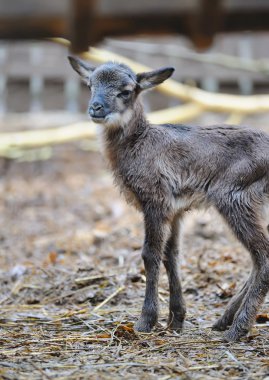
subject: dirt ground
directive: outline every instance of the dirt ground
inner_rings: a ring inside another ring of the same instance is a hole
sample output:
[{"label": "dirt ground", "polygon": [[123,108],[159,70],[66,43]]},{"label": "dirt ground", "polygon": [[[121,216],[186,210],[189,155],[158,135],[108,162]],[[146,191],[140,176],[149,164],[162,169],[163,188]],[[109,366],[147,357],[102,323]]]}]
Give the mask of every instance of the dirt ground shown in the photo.
[{"label": "dirt ground", "polygon": [[143,238],[143,228],[141,216],[126,204],[114,187],[112,179],[100,154],[83,150],[79,142],[54,148],[52,159],[32,162],[0,161],[0,282],[1,286],[0,305],[0,379],[162,379],[269,379],[269,338],[268,298],[250,334],[239,343],[225,343],[222,339],[222,334],[211,330],[212,324],[223,311],[228,301],[246,278],[250,268],[250,261],[247,253],[229,232],[220,218],[213,210],[191,214],[186,218],[183,228],[181,268],[184,293],[188,310],[184,331],[180,334],[166,330],[166,319],[168,312],[168,288],[165,272],[161,272],[160,291],[161,316],[158,325],[151,334],[139,334],[134,332],[133,325],[140,313],[145,287],[145,276],[140,255]]}]

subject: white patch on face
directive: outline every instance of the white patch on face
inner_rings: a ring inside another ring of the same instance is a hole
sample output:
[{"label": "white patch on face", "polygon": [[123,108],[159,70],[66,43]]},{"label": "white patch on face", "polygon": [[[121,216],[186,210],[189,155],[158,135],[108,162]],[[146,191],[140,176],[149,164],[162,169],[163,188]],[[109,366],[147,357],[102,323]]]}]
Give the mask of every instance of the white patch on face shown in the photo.
[{"label": "white patch on face", "polygon": [[122,113],[117,112],[107,115],[104,122],[102,123],[106,126],[111,127],[116,127],[121,126],[123,127],[129,123],[132,117],[132,113],[133,113],[131,109],[128,109]]}]

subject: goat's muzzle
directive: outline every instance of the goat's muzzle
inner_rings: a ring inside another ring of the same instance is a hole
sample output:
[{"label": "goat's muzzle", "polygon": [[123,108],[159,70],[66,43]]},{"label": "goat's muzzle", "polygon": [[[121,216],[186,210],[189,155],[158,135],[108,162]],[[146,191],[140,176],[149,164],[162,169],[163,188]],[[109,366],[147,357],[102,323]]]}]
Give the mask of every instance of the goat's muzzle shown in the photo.
[{"label": "goat's muzzle", "polygon": [[99,118],[100,120],[105,118],[107,113],[103,104],[99,102],[93,102],[89,107],[89,114],[94,121],[98,121]]}]

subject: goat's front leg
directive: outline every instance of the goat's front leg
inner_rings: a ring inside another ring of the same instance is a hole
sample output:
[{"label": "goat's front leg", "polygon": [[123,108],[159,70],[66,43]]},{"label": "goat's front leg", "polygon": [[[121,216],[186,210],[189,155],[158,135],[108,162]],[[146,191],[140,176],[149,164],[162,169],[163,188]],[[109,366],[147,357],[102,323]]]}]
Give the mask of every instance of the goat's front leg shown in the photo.
[{"label": "goat's front leg", "polygon": [[171,233],[169,238],[166,244],[164,252],[163,262],[166,269],[169,282],[170,299],[169,306],[169,312],[168,327],[174,330],[181,330],[182,328],[186,312],[185,302],[184,302],[179,274],[179,264],[178,260],[179,252],[178,248],[179,232],[179,218],[176,216],[172,223]]},{"label": "goat's front leg", "polygon": [[160,265],[169,228],[163,217],[154,212],[150,213],[148,212],[145,216],[145,240],[142,252],[142,256],[144,263],[146,275],[146,289],[144,302],[141,315],[135,326],[135,330],[142,332],[150,332],[151,330],[157,322],[159,309],[158,302],[158,286]]}]

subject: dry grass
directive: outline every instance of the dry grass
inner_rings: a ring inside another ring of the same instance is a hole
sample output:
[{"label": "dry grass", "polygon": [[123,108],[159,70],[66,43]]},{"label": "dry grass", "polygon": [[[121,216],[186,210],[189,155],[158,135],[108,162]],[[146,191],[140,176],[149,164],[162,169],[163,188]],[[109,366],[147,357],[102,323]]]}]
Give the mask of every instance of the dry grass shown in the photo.
[{"label": "dry grass", "polygon": [[[99,155],[78,149],[78,144],[55,148],[53,159],[45,162],[19,163],[2,161],[2,174],[0,182],[0,278],[1,288],[0,305],[0,379],[161,379],[264,379],[269,373],[269,325],[262,316],[247,338],[238,343],[229,344],[222,341],[222,334],[211,331],[212,322],[220,315],[229,299],[246,276],[249,268],[248,255],[226,230],[213,211],[205,214],[196,214],[186,220],[183,244],[182,277],[188,312],[183,334],[177,334],[166,329],[166,320],[168,304],[168,289],[164,271],[161,276],[160,289],[161,316],[159,324],[151,334],[138,334],[133,331],[133,324],[139,315],[145,286],[145,279],[140,254],[143,236],[141,218],[120,199]],[[268,312],[268,300],[263,313]]]}]

